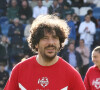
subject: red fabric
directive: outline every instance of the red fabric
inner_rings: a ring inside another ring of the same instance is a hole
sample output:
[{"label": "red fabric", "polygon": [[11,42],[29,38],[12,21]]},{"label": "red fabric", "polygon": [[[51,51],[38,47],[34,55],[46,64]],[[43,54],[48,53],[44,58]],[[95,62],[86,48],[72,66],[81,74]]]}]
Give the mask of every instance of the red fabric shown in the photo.
[{"label": "red fabric", "polygon": [[86,85],[86,90],[100,90],[100,70],[95,66],[91,66],[93,67],[90,67],[86,74],[84,81],[85,87]]},{"label": "red fabric", "polygon": [[41,66],[41,65],[37,63],[36,58],[36,56],[32,57],[25,61],[20,63],[17,65],[15,67],[12,71],[11,77],[9,79],[8,84],[7,82],[5,89],[3,90],[20,90],[19,87],[19,83],[27,90],[64,90],[63,88],[67,88],[66,90],[85,90],[85,88],[82,80],[81,77],[77,71],[72,67],[64,60],[61,58],[59,58],[58,62],[56,64],[49,66]]}]

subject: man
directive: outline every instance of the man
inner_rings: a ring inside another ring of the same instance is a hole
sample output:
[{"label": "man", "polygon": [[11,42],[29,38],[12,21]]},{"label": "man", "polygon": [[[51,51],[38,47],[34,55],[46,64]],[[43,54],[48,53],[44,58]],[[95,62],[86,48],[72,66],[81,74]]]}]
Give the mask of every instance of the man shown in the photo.
[{"label": "man", "polygon": [[28,20],[32,17],[33,11],[32,13],[32,9],[29,5],[27,0],[22,0],[21,7],[19,9],[19,13],[18,11],[19,17],[22,23],[27,24],[28,24],[29,21]]},{"label": "man", "polygon": [[29,44],[31,49],[34,50],[38,52],[38,55],[29,58],[29,59],[22,62],[15,66],[13,70],[12,71],[11,76],[6,85],[4,90],[20,90],[18,89],[25,90],[63,90],[85,90],[85,88],[81,78],[78,72],[69,65],[66,61],[61,58],[57,56],[57,53],[62,46],[62,44],[64,41],[67,36],[68,38],[68,34],[69,28],[66,23],[65,21],[61,20],[57,17],[52,15],[41,15],[35,19],[32,25],[31,29],[31,33],[28,40]]},{"label": "man", "polygon": [[[3,90],[6,83],[9,77],[9,73],[5,70],[5,63],[3,62],[1,63],[0,61],[0,90]],[[3,60],[3,59],[2,58],[2,60]]]},{"label": "man", "polygon": [[9,37],[11,42],[9,50],[11,52],[7,54],[11,55],[10,56],[10,62],[14,62],[12,61],[16,62],[14,61],[19,62],[22,57],[23,57],[24,53],[23,44],[24,46],[23,42],[24,43],[23,39],[24,35],[24,29],[23,24],[21,24],[19,19],[17,17],[16,19],[15,17],[14,22],[9,28],[8,33],[8,37]]},{"label": "man", "polygon": [[8,38],[8,36],[7,38],[4,34],[1,38],[0,47],[0,63],[4,63],[6,66],[9,59],[9,52],[10,46],[10,42]]},{"label": "man", "polygon": [[96,26],[95,25],[91,20],[89,15],[85,15],[85,21],[80,24],[79,29],[80,39],[84,39],[84,42],[87,47],[91,50],[91,46],[93,43],[94,39],[94,35],[96,32]]},{"label": "man", "polygon": [[68,44],[68,48],[65,48],[65,49],[62,53],[61,57],[65,60],[77,70],[80,72],[80,68],[82,67],[82,62],[83,64],[82,59],[82,58],[80,54],[80,53],[75,50],[75,40],[74,42],[72,41],[71,43],[71,40]]},{"label": "man", "polygon": [[70,30],[69,39],[73,39],[76,40],[76,31],[74,22],[72,20],[72,15],[71,14],[67,14],[66,17],[66,21],[70,28]]},{"label": "man", "polygon": [[96,19],[93,15],[93,12],[90,8],[87,12],[88,16],[89,14],[92,22],[93,21],[96,27],[98,27],[98,23]]},{"label": "man", "polygon": [[84,80],[84,83],[86,87],[86,90],[100,90],[100,46],[98,46],[95,48],[94,49],[92,52],[92,61],[93,61],[95,65],[90,67],[87,72]]},{"label": "man", "polygon": [[48,8],[45,6],[43,6],[42,1],[43,0],[38,0],[37,3],[37,7],[36,5],[33,9],[33,18],[35,18],[39,16],[40,15],[46,15],[48,12]]},{"label": "man", "polygon": [[85,73],[86,75],[87,70],[89,67],[89,59],[90,53],[89,48],[88,48],[84,45],[84,41],[85,40],[81,39],[79,41],[79,47],[76,47],[76,52],[77,50],[80,54],[82,58],[83,62],[81,69],[81,73],[84,80]]},{"label": "man", "polygon": [[49,8],[48,9],[48,13],[50,14],[54,14],[60,17],[61,19],[62,15],[61,16],[62,13],[62,9],[59,5],[58,0],[54,0],[52,4],[52,6],[51,4]]},{"label": "man", "polygon": [[65,19],[67,14],[69,14],[73,15],[75,13],[74,9],[71,8],[70,4],[69,4],[65,2],[64,5],[64,7],[62,15],[63,15],[63,19]]},{"label": "man", "polygon": [[21,44],[23,43],[24,31],[23,25],[21,24],[19,19],[17,18],[15,18],[13,23],[9,28],[8,33],[8,37],[11,38],[11,43],[12,45]]},{"label": "man", "polygon": [[17,3],[17,0],[11,0],[11,5],[8,7],[7,12],[7,17],[9,21],[9,23],[11,23],[12,24],[14,19],[17,18],[18,18],[19,13],[18,15],[19,9],[19,7]]}]

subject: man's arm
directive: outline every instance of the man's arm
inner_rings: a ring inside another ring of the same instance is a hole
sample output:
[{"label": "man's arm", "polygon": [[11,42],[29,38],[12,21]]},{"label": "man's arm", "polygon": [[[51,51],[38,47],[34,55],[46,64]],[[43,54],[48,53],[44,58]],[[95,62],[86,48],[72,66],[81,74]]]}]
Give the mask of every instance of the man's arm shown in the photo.
[{"label": "man's arm", "polygon": [[71,79],[72,83],[71,81],[71,87],[67,90],[86,90],[85,86],[82,79],[80,74],[76,71],[76,73],[73,73],[73,78]]}]

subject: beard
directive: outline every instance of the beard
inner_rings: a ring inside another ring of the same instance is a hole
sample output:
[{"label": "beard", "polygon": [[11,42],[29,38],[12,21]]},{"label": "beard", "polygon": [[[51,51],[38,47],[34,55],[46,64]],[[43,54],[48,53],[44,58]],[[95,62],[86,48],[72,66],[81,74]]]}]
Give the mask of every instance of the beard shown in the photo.
[{"label": "beard", "polygon": [[[53,60],[57,54],[57,53],[59,50],[60,49],[53,45],[48,45],[48,46],[43,49],[45,50],[41,50],[40,53],[42,57],[43,57],[46,62],[49,62]],[[48,49],[51,48],[55,51],[46,52],[47,48]]]}]

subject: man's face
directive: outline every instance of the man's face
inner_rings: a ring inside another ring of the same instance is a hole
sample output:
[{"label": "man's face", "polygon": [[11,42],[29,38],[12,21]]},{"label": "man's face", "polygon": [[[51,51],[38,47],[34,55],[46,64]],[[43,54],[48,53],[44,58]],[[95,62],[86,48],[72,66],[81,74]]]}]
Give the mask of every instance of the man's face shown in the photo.
[{"label": "man's face", "polygon": [[25,9],[27,6],[27,1],[23,1],[22,4],[22,5]]},{"label": "man's face", "polygon": [[90,16],[88,14],[85,18],[86,23],[87,22],[90,22]]},{"label": "man's face", "polygon": [[71,15],[67,15],[66,17],[67,21],[70,21],[72,19]]},{"label": "man's face", "polygon": [[19,24],[19,20],[17,18],[14,22],[14,23],[17,27]]},{"label": "man's face", "polygon": [[82,40],[79,41],[80,46],[84,46],[84,41]]},{"label": "man's face", "polygon": [[38,6],[41,7],[42,5],[42,1],[40,0],[38,2]]},{"label": "man's face", "polygon": [[74,47],[75,48],[73,43],[69,45],[69,49],[70,51],[74,51]]},{"label": "man's face", "polygon": [[11,3],[13,7],[17,5],[17,2],[14,0],[15,1],[11,1],[13,2]]},{"label": "man's face", "polygon": [[55,57],[56,56],[58,51],[59,51],[60,45],[59,37],[57,37],[57,34],[56,36],[55,31],[52,32],[54,33],[51,33],[45,32],[44,37],[41,39],[40,40],[39,44],[36,45],[36,48],[38,48],[38,54],[42,56],[42,58],[43,58],[48,61],[52,61]]},{"label": "man's face", "polygon": [[100,68],[100,53],[97,51],[93,51],[92,54],[92,60],[96,66]]},{"label": "man's face", "polygon": [[54,1],[53,4],[55,7],[58,5],[58,1]]},{"label": "man's face", "polygon": [[63,3],[63,0],[58,0],[59,3]]}]

